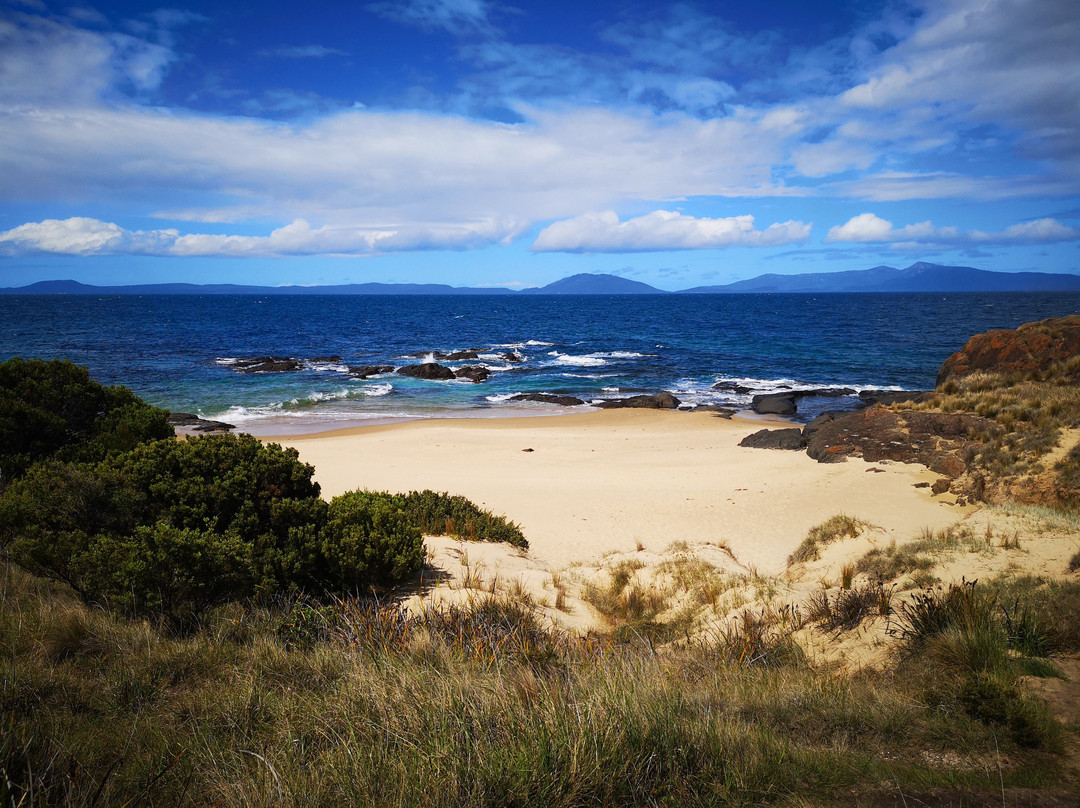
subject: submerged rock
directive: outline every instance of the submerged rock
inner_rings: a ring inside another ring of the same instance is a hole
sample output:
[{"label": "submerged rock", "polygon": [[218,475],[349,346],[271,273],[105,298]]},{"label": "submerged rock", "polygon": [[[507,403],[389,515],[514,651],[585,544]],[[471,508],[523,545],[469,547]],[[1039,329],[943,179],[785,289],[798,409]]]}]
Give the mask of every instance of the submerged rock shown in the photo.
[{"label": "submerged rock", "polygon": [[414,365],[408,365],[397,369],[397,373],[405,376],[430,380],[451,380],[455,378],[454,371],[447,367],[433,362]]},{"label": "submerged rock", "polygon": [[348,371],[351,376],[360,379],[365,379],[371,376],[376,375],[393,372],[395,370],[394,366],[388,365],[379,365],[375,366],[349,366]]},{"label": "submerged rock", "polygon": [[261,356],[263,357],[242,357],[235,360],[231,365],[234,370],[241,373],[263,373],[300,371],[303,364],[295,358],[285,357]]}]

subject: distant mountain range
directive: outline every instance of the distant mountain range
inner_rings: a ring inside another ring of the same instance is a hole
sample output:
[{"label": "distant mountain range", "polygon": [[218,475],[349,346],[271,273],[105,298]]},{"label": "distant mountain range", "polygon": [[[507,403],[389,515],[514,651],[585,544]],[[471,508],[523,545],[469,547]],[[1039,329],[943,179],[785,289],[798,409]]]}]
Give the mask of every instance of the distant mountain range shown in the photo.
[{"label": "distant mountain range", "polygon": [[724,285],[701,286],[675,292],[666,292],[644,283],[608,274],[577,274],[538,288],[529,288],[516,292],[502,288],[455,287],[443,284],[394,284],[372,283],[325,286],[286,286],[270,287],[224,284],[201,285],[180,283],[113,286],[92,286],[69,280],[45,281],[18,288],[0,288],[0,294],[135,295],[220,294],[229,295],[619,295],[662,294],[831,293],[900,293],[1080,291],[1080,275],[1029,272],[1007,273],[919,262],[903,270],[880,265],[871,269],[795,275],[768,274]]}]

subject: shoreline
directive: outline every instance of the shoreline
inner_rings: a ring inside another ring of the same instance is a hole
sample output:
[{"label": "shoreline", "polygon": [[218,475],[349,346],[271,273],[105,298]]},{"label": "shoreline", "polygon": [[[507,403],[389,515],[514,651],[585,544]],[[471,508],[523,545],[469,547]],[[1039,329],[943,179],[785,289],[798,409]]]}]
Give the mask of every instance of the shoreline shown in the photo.
[{"label": "shoreline", "polygon": [[[723,544],[742,567],[776,575],[810,528],[841,512],[877,524],[876,541],[907,541],[925,527],[940,529],[974,510],[951,505],[949,495],[935,497],[915,484],[933,481],[937,475],[922,466],[854,460],[821,465],[802,452],[744,448],[737,445],[744,436],[772,424],[780,427],[790,422],[737,416],[729,420],[707,413],[622,409],[529,418],[437,419],[355,427],[312,434],[263,436],[259,439],[297,448],[301,460],[311,464],[327,498],[358,488],[404,492],[427,488],[459,494],[520,524],[530,543],[530,559],[546,568],[596,562],[611,552],[662,551],[674,542]],[[470,543],[469,553],[483,559],[492,550]]]}]

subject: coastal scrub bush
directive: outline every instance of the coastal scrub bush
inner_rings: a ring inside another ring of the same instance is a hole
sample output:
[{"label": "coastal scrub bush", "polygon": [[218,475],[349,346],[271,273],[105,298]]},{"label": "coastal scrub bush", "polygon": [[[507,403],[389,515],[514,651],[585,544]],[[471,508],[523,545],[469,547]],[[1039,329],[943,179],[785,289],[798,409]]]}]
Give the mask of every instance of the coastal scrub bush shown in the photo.
[{"label": "coastal scrub bush", "polygon": [[448,535],[473,541],[507,542],[527,550],[528,543],[519,527],[513,522],[480,508],[463,496],[424,490],[394,496],[395,504],[407,514],[411,522],[426,535]]},{"label": "coastal scrub bush", "polygon": [[292,591],[307,591],[313,594],[350,593],[396,583],[419,568],[423,551],[420,533],[389,495],[345,494],[328,504],[320,498],[312,467],[299,461],[296,450],[263,443],[248,435],[212,435],[182,441],[166,440],[146,444],[94,464],[50,462],[38,464],[0,496],[0,539],[10,543],[10,557],[30,572],[69,584],[85,599],[136,614],[162,615],[177,625],[186,623],[206,609],[225,601]]},{"label": "coastal scrub bush", "polygon": [[165,411],[146,404],[127,388],[116,386],[105,387],[91,379],[86,368],[65,360],[28,360],[16,357],[0,363],[0,490],[24,474],[36,462],[52,457],[62,460],[96,462],[114,453],[128,451],[140,443],[174,436]]}]

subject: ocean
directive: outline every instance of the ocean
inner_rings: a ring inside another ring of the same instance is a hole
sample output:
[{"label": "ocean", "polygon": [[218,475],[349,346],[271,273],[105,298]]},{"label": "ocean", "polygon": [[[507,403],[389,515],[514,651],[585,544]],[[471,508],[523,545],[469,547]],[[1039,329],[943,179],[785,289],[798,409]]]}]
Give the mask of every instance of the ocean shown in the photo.
[{"label": "ocean", "polygon": [[[517,393],[542,392],[575,396],[587,402],[667,390],[687,405],[716,404],[744,410],[754,394],[821,387],[899,390],[932,390],[939,365],[974,333],[1080,312],[1080,293],[679,295],[653,296],[0,296],[0,357],[66,358],[88,367],[102,383],[125,385],[154,405],[228,422],[256,434],[297,433],[373,422],[442,417],[502,417],[569,412],[557,405],[509,401]],[[479,359],[441,362],[452,368],[481,365],[491,370],[487,381],[427,381],[389,373],[362,380],[350,373],[350,366],[418,364],[436,352],[448,353],[477,349]],[[279,373],[240,373],[235,360],[256,355],[298,359],[301,370]],[[816,408],[854,407],[857,398],[821,399]],[[816,413],[814,407],[799,405],[803,421]]]}]

